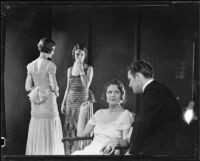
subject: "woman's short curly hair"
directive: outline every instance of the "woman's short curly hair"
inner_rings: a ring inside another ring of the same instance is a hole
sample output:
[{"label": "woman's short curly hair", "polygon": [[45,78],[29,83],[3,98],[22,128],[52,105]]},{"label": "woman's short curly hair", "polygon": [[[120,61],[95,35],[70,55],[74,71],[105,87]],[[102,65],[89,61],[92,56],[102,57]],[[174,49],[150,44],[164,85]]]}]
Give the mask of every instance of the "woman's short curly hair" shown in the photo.
[{"label": "woman's short curly hair", "polygon": [[75,51],[79,49],[79,50],[83,50],[85,53],[85,58],[87,55],[88,51],[86,46],[80,43],[79,43],[75,44],[75,46],[73,47],[72,54],[73,58],[75,58]]},{"label": "woman's short curly hair", "polygon": [[126,92],[125,88],[123,84],[120,80],[116,79],[114,79],[106,83],[105,87],[104,85],[104,90],[101,98],[104,103],[107,103],[106,93],[109,86],[112,85],[117,85],[118,88],[121,94],[120,99],[121,97],[121,102],[122,104],[126,102],[127,98],[126,97]]},{"label": "woman's short curly hair", "polygon": [[55,48],[56,44],[52,39],[44,37],[44,38],[41,39],[37,45],[38,46],[38,50],[41,52],[44,52],[50,54],[52,51],[54,46]]}]

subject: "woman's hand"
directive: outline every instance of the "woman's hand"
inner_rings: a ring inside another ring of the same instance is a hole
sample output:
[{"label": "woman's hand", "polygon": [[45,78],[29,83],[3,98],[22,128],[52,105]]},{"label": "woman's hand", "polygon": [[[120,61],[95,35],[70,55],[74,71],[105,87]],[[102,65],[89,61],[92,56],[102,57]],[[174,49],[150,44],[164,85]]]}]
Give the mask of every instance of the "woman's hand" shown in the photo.
[{"label": "woman's hand", "polygon": [[126,155],[131,155],[129,152],[130,149],[129,148],[125,154]]},{"label": "woman's hand", "polygon": [[131,137],[133,129],[133,127],[130,127],[129,131],[126,138],[128,143],[130,144]]},{"label": "woman's hand", "polygon": [[66,103],[62,102],[61,107],[61,113],[64,114],[65,114],[65,104]]},{"label": "woman's hand", "polygon": [[55,92],[56,97],[59,97],[59,93],[60,92],[56,91]]},{"label": "woman's hand", "polygon": [[101,151],[102,153],[103,151],[103,155],[110,155],[114,152],[115,148],[116,147],[106,145]]},{"label": "woman's hand", "polygon": [[59,87],[57,85],[55,92],[54,92],[57,98],[58,96],[59,98]]},{"label": "woman's hand", "polygon": [[95,126],[87,123],[86,122],[90,106],[90,102],[89,101],[85,101],[87,102],[82,103],[80,107],[79,118],[78,116],[77,131],[77,136],[80,137],[84,137],[91,133],[93,131],[94,127]]},{"label": "woman's hand", "polygon": [[84,70],[83,63],[80,62],[79,67],[79,72],[80,76],[82,74],[84,74]]},{"label": "woman's hand", "polygon": [[84,71],[83,63],[79,60],[76,60],[74,63],[74,67],[75,71],[77,71],[79,75],[83,73]]},{"label": "woman's hand", "polygon": [[116,139],[112,139],[114,140],[111,140],[108,142],[107,143],[100,151],[103,152],[104,155],[110,155],[114,152],[115,148],[118,144],[118,141]]},{"label": "woman's hand", "polygon": [[90,106],[90,101],[86,101],[82,103],[80,107],[80,110],[84,112],[87,112],[89,110]]}]

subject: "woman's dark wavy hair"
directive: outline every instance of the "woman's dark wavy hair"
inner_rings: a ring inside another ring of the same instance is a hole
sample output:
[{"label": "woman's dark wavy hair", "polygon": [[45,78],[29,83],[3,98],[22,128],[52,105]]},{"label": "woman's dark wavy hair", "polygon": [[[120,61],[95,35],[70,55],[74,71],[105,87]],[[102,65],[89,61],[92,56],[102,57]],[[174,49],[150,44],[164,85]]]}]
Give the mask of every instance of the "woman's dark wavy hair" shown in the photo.
[{"label": "woman's dark wavy hair", "polygon": [[37,46],[38,46],[38,50],[41,52],[44,52],[50,54],[52,51],[54,46],[55,48],[56,44],[52,39],[50,39],[45,37],[43,38],[39,41],[39,42]]},{"label": "woman's dark wavy hair", "polygon": [[73,58],[75,58],[75,51],[79,49],[79,50],[83,50],[85,53],[85,58],[87,55],[88,51],[86,46],[80,43],[76,43],[78,44],[75,44],[74,49],[73,47],[72,54]]},{"label": "woman's dark wavy hair", "polygon": [[143,60],[138,60],[138,61],[131,63],[128,67],[128,71],[130,71],[133,76],[135,77],[136,72],[137,73],[139,73],[144,74],[142,75],[146,78],[152,78],[154,77],[154,73],[152,65],[150,63]]},{"label": "woman's dark wavy hair", "polygon": [[124,104],[125,103],[127,99],[126,96],[126,92],[125,88],[123,84],[120,80],[116,79],[114,79],[106,83],[105,87],[104,85],[104,90],[102,94],[102,97],[101,98],[104,103],[107,103],[106,94],[107,90],[110,85],[117,85],[118,88],[121,93],[120,99],[121,97],[121,103]]}]

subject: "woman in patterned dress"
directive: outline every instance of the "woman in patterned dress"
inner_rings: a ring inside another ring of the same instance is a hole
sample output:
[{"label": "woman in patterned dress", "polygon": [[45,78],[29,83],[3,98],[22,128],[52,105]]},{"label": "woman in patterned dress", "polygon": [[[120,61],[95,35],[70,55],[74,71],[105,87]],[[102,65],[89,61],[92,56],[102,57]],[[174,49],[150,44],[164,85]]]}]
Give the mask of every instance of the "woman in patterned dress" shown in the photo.
[{"label": "woman in patterned dress", "polygon": [[[87,55],[87,49],[84,45],[80,44],[76,44],[73,49],[72,52],[73,57],[75,60],[73,66],[68,68],[67,73],[67,85],[64,97],[62,103],[61,107],[61,111],[64,115],[65,113],[64,132],[64,137],[71,138],[76,137],[77,135],[77,123],[81,104],[86,101],[89,100],[89,96],[91,91],[89,89],[93,76],[93,67],[88,65],[84,63],[84,60]],[[71,154],[73,151],[82,149],[84,146],[89,144],[89,141],[77,141],[72,144],[69,143],[71,142],[65,142],[65,154]],[[88,114],[88,118],[89,120],[89,116]]]},{"label": "woman in patterned dress", "polygon": [[56,98],[57,98],[59,94],[58,91],[58,87],[55,74],[56,74],[56,65],[52,61],[48,60],[53,56],[55,49],[55,45],[56,45],[54,41],[48,38],[42,38],[38,44],[38,48],[40,52],[40,56],[38,58],[27,65],[27,76],[25,86],[26,91],[30,91],[29,96],[31,103],[31,118],[29,126],[28,136],[26,148],[26,155],[64,155],[64,146],[61,140],[63,139],[62,127],[59,115]]}]

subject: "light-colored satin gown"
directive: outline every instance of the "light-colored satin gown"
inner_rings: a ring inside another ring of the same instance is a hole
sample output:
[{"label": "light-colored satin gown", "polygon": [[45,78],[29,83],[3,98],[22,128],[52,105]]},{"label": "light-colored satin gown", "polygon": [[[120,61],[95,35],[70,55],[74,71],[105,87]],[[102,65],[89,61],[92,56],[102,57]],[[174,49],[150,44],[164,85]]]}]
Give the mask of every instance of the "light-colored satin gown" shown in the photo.
[{"label": "light-colored satin gown", "polygon": [[134,119],[132,115],[132,113],[127,110],[124,110],[116,120],[112,122],[106,123],[104,121],[104,117],[107,111],[105,110],[107,109],[101,109],[100,111],[99,109],[89,121],[90,124],[95,125],[94,130],[94,138],[91,144],[80,151],[76,151],[71,155],[103,155],[103,154],[100,150],[105,146],[107,142],[114,138],[116,139],[118,138],[122,138],[122,131],[126,129],[130,129]]},{"label": "light-colored satin gown", "polygon": [[[46,59],[38,60],[42,58],[39,58],[32,62],[27,65],[27,74],[31,76],[32,81],[27,83],[33,83],[36,88],[32,92],[28,93],[31,101],[31,119],[30,121],[28,135],[26,149],[26,155],[64,155],[64,146],[61,140],[62,140],[63,136],[61,123],[58,110],[56,97],[57,99],[56,93],[52,91],[50,87],[52,86],[54,81],[50,80],[49,74],[55,76],[56,72],[56,67],[54,63]],[[38,67],[38,63],[40,63],[39,69]]]}]

